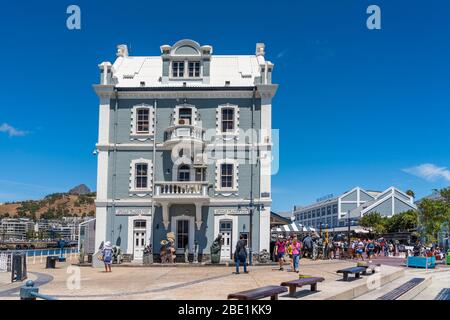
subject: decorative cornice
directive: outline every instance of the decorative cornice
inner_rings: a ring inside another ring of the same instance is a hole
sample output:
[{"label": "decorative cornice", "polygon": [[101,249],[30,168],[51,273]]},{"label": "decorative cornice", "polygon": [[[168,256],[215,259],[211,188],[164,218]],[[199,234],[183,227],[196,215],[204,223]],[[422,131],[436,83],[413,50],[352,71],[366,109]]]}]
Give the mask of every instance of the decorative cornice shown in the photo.
[{"label": "decorative cornice", "polygon": [[159,98],[164,99],[173,98],[171,99],[182,98],[192,98],[190,99],[198,98],[202,99],[203,98],[252,98],[252,91],[245,90],[241,91],[230,91],[226,90],[220,91],[179,91],[178,88],[170,88],[174,91],[119,91],[118,94],[119,98],[126,99],[157,99]]},{"label": "decorative cornice", "polygon": [[260,98],[273,98],[275,95],[278,88],[278,85],[276,84],[263,84],[261,85],[257,85],[256,88],[257,86],[256,96]]},{"label": "decorative cornice", "polygon": [[98,97],[101,98],[112,98],[114,94],[114,91],[115,85],[103,85],[95,84],[97,85],[93,85],[94,90]]}]

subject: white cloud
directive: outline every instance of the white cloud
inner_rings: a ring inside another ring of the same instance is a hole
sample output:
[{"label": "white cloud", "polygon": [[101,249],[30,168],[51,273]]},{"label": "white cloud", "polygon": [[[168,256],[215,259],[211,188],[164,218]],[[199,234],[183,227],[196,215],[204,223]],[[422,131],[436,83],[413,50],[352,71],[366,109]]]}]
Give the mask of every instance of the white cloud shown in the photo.
[{"label": "white cloud", "polygon": [[4,123],[0,125],[0,132],[2,132],[6,133],[11,137],[19,136],[23,136],[27,134],[28,132],[17,129],[10,125],[6,123]]},{"label": "white cloud", "polygon": [[404,172],[417,176],[431,182],[435,181],[439,179],[444,179],[450,182],[450,171],[445,167],[439,167],[433,164],[428,163],[422,164],[417,166],[403,169]]}]

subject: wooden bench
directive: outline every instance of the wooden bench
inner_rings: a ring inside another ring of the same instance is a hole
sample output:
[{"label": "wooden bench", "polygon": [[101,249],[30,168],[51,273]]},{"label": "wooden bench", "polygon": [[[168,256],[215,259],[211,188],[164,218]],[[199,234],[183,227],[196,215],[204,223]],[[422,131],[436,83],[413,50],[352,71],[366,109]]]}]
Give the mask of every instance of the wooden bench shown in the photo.
[{"label": "wooden bench", "polygon": [[249,300],[256,300],[264,298],[269,297],[273,300],[278,300],[278,295],[282,293],[287,292],[287,288],[282,286],[265,286],[267,287],[262,287],[245,291],[234,293],[228,295],[228,299]]},{"label": "wooden bench", "polygon": [[324,281],[324,278],[320,277],[310,277],[306,278],[302,278],[290,281],[284,282],[281,283],[281,286],[285,286],[289,287],[289,295],[290,297],[294,297],[296,292],[296,287],[301,287],[306,285],[310,285],[311,287],[311,291],[317,291],[317,283],[320,282]]},{"label": "wooden bench", "polygon": [[366,271],[366,268],[364,267],[349,267],[351,268],[342,269],[337,271],[337,273],[343,273],[343,280],[346,281],[348,280],[348,275],[351,274],[355,274],[355,278],[357,279],[360,278],[360,274]]}]

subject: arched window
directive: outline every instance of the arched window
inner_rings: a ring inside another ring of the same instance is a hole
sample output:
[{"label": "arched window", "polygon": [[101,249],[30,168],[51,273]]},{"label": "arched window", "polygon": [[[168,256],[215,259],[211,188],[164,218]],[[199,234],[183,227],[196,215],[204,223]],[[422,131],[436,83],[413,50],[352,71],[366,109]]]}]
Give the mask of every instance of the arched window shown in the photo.
[{"label": "arched window", "polygon": [[188,165],[181,165],[178,170],[178,181],[190,181],[190,169]]}]

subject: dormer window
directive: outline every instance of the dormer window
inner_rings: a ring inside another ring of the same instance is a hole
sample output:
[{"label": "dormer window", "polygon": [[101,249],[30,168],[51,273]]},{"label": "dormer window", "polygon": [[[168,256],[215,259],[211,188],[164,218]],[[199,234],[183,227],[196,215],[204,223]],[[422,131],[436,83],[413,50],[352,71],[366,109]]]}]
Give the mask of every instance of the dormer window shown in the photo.
[{"label": "dormer window", "polygon": [[175,78],[183,78],[184,76],[184,61],[173,61],[172,64],[172,76]]},{"label": "dormer window", "polygon": [[200,78],[201,66],[200,61],[172,61],[172,77],[175,78]]},{"label": "dormer window", "polygon": [[189,68],[189,77],[200,77],[200,62],[188,62]]}]

